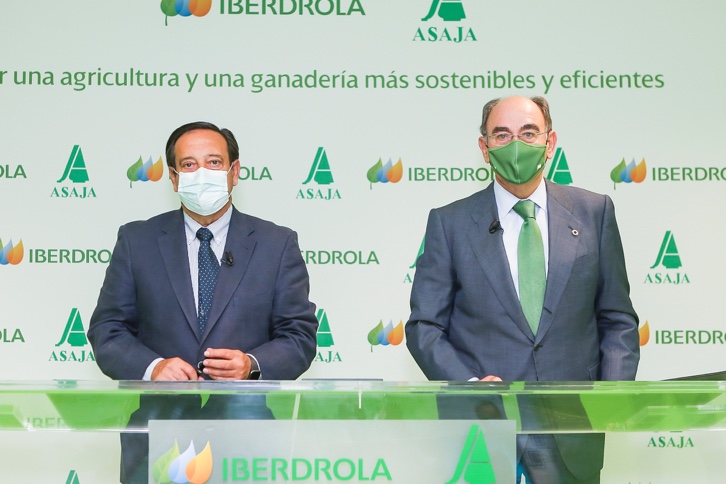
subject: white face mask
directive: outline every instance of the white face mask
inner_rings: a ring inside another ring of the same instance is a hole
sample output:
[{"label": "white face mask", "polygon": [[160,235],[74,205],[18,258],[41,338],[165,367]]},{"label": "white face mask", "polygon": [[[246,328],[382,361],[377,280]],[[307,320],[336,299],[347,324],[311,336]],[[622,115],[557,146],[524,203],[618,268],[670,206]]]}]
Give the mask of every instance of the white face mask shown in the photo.
[{"label": "white face mask", "polygon": [[213,214],[220,210],[229,201],[228,175],[232,167],[226,171],[209,169],[201,167],[193,172],[176,172],[178,176],[178,183],[177,192],[184,206],[189,210],[197,214],[204,216]]}]

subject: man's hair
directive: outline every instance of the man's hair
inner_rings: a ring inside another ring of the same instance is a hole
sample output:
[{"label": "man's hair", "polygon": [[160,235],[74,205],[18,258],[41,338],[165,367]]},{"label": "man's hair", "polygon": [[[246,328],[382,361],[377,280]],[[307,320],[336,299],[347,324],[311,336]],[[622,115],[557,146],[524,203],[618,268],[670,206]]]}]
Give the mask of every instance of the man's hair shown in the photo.
[{"label": "man's hair", "polygon": [[[540,108],[545,120],[545,132],[548,132],[552,130],[552,122],[548,103],[544,97],[538,96],[534,96],[529,99],[536,104]],[[482,117],[482,122],[480,128],[480,132],[482,136],[486,136],[486,125],[490,114],[493,109],[503,98],[496,98],[486,103],[483,108]]]},{"label": "man's hair", "polygon": [[167,164],[169,167],[176,168],[175,147],[176,143],[181,136],[188,132],[195,130],[210,130],[218,133],[224,137],[226,141],[228,154],[230,163],[232,163],[239,158],[239,149],[238,144],[232,132],[225,128],[220,129],[212,123],[199,121],[186,124],[173,131],[168,140],[166,146],[166,152]]}]

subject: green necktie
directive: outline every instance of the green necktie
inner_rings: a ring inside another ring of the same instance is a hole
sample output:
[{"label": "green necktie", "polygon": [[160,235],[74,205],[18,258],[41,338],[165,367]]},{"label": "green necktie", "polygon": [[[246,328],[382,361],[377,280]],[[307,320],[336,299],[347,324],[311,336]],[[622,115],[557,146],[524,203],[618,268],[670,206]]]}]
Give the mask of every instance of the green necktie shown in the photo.
[{"label": "green necktie", "polygon": [[518,275],[520,303],[533,333],[536,335],[542,310],[546,284],[544,249],[541,232],[535,218],[536,204],[530,200],[521,200],[513,208],[524,220],[518,239]]}]

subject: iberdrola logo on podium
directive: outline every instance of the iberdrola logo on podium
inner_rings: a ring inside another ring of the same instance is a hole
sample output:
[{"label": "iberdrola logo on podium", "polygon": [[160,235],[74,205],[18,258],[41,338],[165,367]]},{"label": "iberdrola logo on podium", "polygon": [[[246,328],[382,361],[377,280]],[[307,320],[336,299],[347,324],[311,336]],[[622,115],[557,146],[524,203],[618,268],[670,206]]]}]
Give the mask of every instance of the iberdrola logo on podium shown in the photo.
[{"label": "iberdrola logo on podium", "polygon": [[470,429],[456,468],[453,476],[446,484],[466,483],[471,484],[491,484],[497,482],[492,463],[482,429],[476,425],[472,425]]},{"label": "iberdrola logo on podium", "polygon": [[180,454],[176,439],[172,448],[154,462],[152,470],[152,475],[156,483],[161,484],[171,483],[180,484],[203,484],[207,482],[211,476],[213,468],[212,450],[209,441],[199,454],[196,454],[193,440],[184,452]]}]

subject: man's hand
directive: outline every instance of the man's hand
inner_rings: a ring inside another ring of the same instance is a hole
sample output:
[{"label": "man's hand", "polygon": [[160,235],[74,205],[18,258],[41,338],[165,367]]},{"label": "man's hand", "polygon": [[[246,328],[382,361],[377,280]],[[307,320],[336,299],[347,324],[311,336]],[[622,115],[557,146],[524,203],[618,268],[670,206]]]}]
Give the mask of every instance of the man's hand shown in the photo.
[{"label": "man's hand", "polygon": [[195,380],[202,379],[197,373],[196,369],[180,358],[176,357],[175,358],[165,359],[161,361],[157,364],[152,372],[151,379],[154,380],[179,381],[186,380]]},{"label": "man's hand", "polygon": [[218,380],[244,380],[248,378],[251,368],[251,361],[249,356],[245,353],[239,350],[219,349],[208,348],[204,353],[205,359],[203,362],[204,366],[203,372],[213,379]]},{"label": "man's hand", "polygon": [[502,380],[500,377],[492,375],[489,375],[479,380],[480,381],[484,381],[488,382],[492,381],[501,382]]}]

